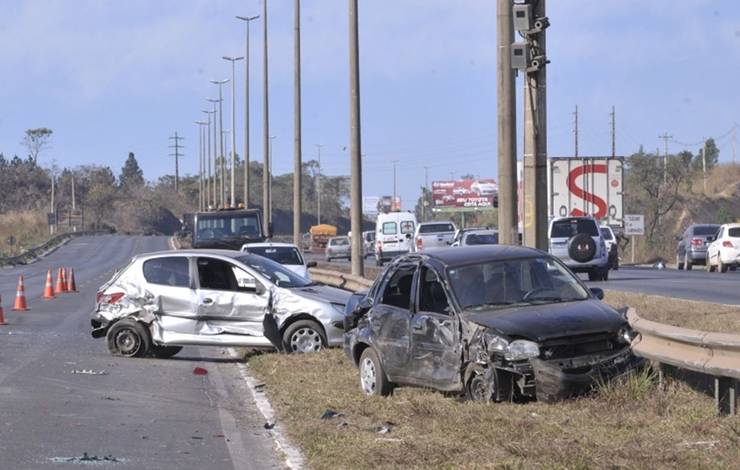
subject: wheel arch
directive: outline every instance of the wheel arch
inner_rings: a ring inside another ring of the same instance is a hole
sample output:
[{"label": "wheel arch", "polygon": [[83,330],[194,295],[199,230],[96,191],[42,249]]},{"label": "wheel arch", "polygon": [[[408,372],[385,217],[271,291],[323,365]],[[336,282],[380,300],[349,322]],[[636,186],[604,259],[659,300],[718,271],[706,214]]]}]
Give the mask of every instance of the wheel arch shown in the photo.
[{"label": "wheel arch", "polygon": [[303,320],[307,320],[312,321],[318,324],[324,341],[328,343],[328,339],[326,331],[324,325],[315,317],[307,313],[299,313],[289,317],[284,321],[279,330],[281,338],[285,333],[288,328],[293,324],[299,321]]}]

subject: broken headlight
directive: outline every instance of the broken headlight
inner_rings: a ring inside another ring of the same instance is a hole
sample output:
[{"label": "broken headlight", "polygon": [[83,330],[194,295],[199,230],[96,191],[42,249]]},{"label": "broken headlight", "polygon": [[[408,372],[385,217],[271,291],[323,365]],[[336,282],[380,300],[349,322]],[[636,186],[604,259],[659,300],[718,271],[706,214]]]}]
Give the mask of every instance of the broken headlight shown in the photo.
[{"label": "broken headlight", "polygon": [[629,327],[622,327],[618,332],[617,337],[617,341],[626,345],[630,345],[638,333]]},{"label": "broken headlight", "polygon": [[503,338],[490,332],[486,332],[484,337],[487,347],[487,351],[489,355],[496,354],[500,354],[505,352],[509,346],[509,342]]},{"label": "broken headlight", "polygon": [[537,344],[531,341],[525,340],[515,340],[509,344],[504,356],[506,360],[521,360],[538,357],[540,354],[539,348]]}]

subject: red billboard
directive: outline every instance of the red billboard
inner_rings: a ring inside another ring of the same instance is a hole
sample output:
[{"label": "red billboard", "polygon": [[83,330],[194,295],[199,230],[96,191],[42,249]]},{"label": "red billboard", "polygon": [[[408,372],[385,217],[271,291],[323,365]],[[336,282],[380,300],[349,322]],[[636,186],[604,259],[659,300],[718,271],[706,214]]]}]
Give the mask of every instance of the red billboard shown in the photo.
[{"label": "red billboard", "polygon": [[432,197],[434,209],[475,208],[492,208],[497,206],[497,197],[498,189],[496,181],[492,179],[458,179],[460,180],[434,181],[432,184]]}]

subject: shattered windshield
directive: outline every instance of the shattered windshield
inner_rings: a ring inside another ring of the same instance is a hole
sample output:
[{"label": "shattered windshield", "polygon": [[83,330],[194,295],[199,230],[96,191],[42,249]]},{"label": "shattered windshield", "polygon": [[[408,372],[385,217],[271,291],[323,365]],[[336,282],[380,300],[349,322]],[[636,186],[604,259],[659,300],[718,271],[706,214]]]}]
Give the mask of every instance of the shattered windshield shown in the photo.
[{"label": "shattered windshield", "polygon": [[589,299],[590,295],[586,288],[558,261],[550,257],[531,258],[489,262],[449,268],[447,272],[454,295],[462,309],[491,308],[527,304],[565,302]]},{"label": "shattered windshield", "polygon": [[243,255],[236,258],[240,262],[259,272],[263,276],[277,286],[286,288],[305,287],[311,285],[311,281],[296,274],[279,264],[267,258],[257,255]]}]

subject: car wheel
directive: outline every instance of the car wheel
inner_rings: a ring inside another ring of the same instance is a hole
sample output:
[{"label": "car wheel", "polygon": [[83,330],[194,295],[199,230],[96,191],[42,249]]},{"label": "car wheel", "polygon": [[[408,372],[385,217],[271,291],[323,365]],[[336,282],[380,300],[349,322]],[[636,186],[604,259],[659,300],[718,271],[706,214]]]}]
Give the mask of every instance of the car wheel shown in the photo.
[{"label": "car wheel", "polygon": [[482,401],[486,402],[491,401],[494,392],[482,372],[477,372],[472,374],[466,385],[466,394],[468,399],[472,401]]},{"label": "car wheel", "polygon": [[728,271],[728,265],[722,262],[720,255],[718,253],[718,264],[717,268],[718,272],[725,273]]},{"label": "car wheel", "polygon": [[363,351],[359,363],[360,386],[362,391],[366,394],[372,396],[387,396],[391,394],[393,386],[388,380],[375,350],[369,347]]},{"label": "car wheel", "polygon": [[592,270],[588,272],[588,275],[589,281],[595,281],[599,280],[598,274],[596,270]]},{"label": "car wheel", "polygon": [[678,254],[676,257],[676,260],[677,270],[683,270],[684,268],[684,263],[680,261],[680,258]]},{"label": "car wheel", "polygon": [[614,261],[613,270],[615,270],[615,271],[619,269],[619,258],[620,257],[616,256]]},{"label": "car wheel", "polygon": [[303,353],[318,352],[326,345],[323,330],[317,322],[312,320],[299,320],[288,326],[283,335],[283,342],[284,350],[290,353]]},{"label": "car wheel", "polygon": [[140,357],[146,355],[149,351],[151,347],[151,340],[149,332],[145,325],[138,321],[131,319],[125,319],[117,322],[110,328],[107,334],[107,338],[108,348],[111,354],[127,357]]},{"label": "car wheel", "polygon": [[602,271],[601,275],[601,279],[599,280],[606,282],[604,281],[608,281],[609,275],[609,270],[610,269],[606,268]]},{"label": "car wheel", "polygon": [[731,271],[737,271],[738,266],[737,265],[733,265],[729,268],[730,270]]},{"label": "car wheel", "polygon": [[688,257],[688,254],[685,254],[684,257],[684,266],[685,270],[690,271],[691,271],[693,266],[691,262]]},{"label": "car wheel", "polygon": [[383,265],[383,260],[381,259],[376,257],[376,266],[378,267],[382,267]]},{"label": "car wheel", "polygon": [[154,357],[164,359],[170,358],[174,356],[182,350],[182,346],[166,346],[152,345],[151,352]]},{"label": "car wheel", "polygon": [[708,253],[705,261],[706,269],[707,272],[713,272],[715,271],[715,267],[711,264],[711,262]]}]

